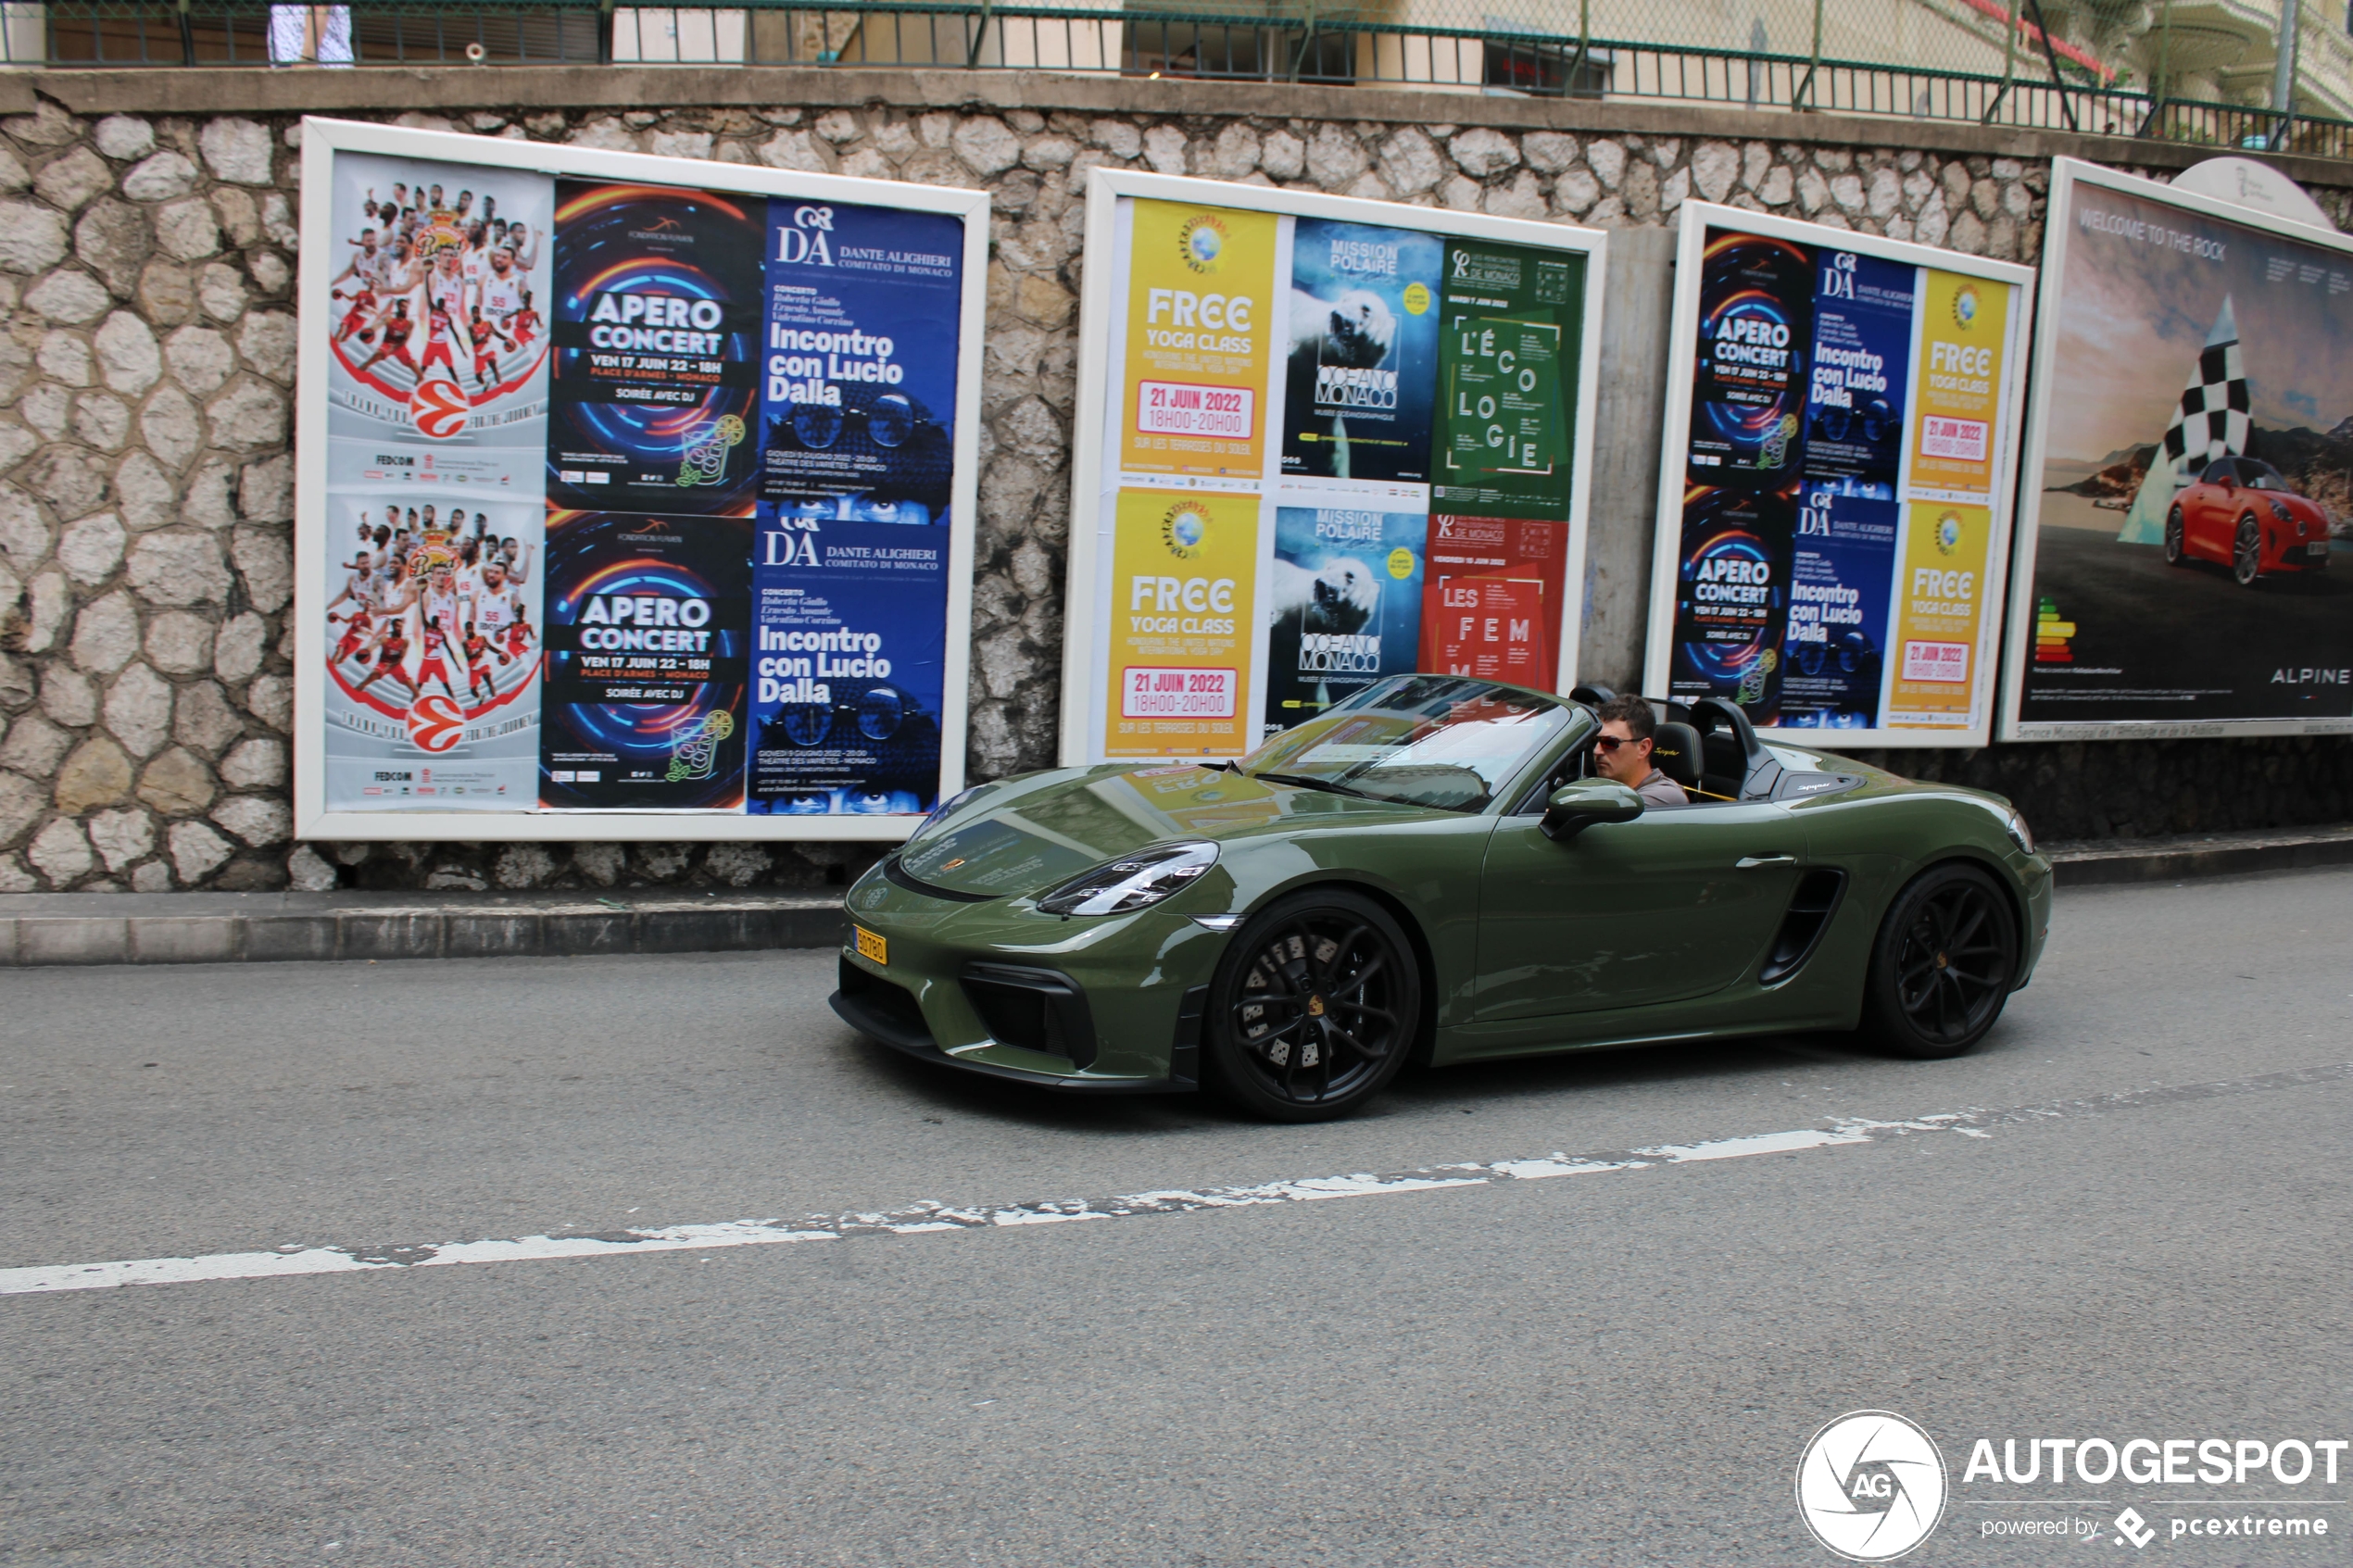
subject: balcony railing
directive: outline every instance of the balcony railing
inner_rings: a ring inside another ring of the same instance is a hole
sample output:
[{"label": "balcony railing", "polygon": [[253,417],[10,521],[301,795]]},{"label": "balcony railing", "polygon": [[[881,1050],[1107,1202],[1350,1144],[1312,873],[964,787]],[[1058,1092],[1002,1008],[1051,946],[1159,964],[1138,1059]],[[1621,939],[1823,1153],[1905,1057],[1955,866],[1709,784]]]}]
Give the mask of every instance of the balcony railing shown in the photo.
[{"label": "balcony railing", "polygon": [[368,0],[334,6],[118,0],[0,0],[0,58],[13,68],[247,67],[321,69],[432,65],[660,65],[1014,69],[1233,81],[1414,87],[1448,91],[1691,104],[1990,123],[2353,158],[2353,122],[2122,90],[2074,60],[1994,34],[1984,54],[1999,71],[1596,36],[1585,30],[1543,32],[1518,19],[1484,16],[1480,26],[1435,26],[1411,0],[1319,9],[1313,0],[1282,0],[1261,8],[1163,2],[1150,9],[1076,5],[756,3],[726,7],[644,7],[576,0]]}]

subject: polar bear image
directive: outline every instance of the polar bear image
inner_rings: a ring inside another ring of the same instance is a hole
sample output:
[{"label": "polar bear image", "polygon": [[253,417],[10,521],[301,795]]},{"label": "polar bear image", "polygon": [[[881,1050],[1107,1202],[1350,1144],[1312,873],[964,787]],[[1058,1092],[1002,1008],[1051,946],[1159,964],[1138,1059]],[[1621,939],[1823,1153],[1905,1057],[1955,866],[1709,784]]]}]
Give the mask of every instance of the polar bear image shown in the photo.
[{"label": "polar bear image", "polygon": [[1350,287],[1329,301],[1303,289],[1291,290],[1290,330],[1291,353],[1295,361],[1360,370],[1377,367],[1388,359],[1396,341],[1398,320],[1387,303],[1370,290]]},{"label": "polar bear image", "polygon": [[1279,558],[1272,563],[1270,624],[1312,635],[1348,635],[1361,633],[1373,621],[1378,611],[1379,584],[1370,565],[1354,557],[1334,557],[1314,571]]}]

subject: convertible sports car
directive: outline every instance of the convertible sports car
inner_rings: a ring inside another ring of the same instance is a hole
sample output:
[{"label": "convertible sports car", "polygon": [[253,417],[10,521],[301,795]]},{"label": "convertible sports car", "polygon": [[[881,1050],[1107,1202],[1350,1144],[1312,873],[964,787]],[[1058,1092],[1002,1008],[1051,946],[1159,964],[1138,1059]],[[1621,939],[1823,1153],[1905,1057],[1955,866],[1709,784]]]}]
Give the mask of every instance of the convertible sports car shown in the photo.
[{"label": "convertible sports car", "polygon": [[2165,559],[2175,567],[2198,559],[2227,565],[2239,583],[2252,588],[2262,576],[2322,570],[2328,563],[2330,528],[2327,515],[2316,502],[2295,493],[2276,469],[2258,458],[2222,457],[2207,465],[2197,481],[2183,490],[2169,511],[2164,535]]},{"label": "convertible sports car", "polygon": [[1692,792],[1692,805],[1650,809],[1627,786],[1587,775],[1599,722],[1586,702],[1475,679],[1416,674],[1379,682],[1235,764],[1072,768],[984,784],[943,804],[906,844],[853,884],[835,1010],[856,1028],[904,1052],[982,1073],[1068,1091],[1162,1091],[1208,1086],[1257,1115],[1302,1122],[1346,1113],[1379,1091],[1410,1058],[1436,1065],[1602,1046],[1858,1027],[1885,1048],[1915,1057],[1954,1056],[1976,1044],[2031,972],[2047,930],[2052,873],[2018,813],[1997,796],[1919,784],[1808,748],[1762,741],[1730,703],[1668,704],[1653,761]]}]

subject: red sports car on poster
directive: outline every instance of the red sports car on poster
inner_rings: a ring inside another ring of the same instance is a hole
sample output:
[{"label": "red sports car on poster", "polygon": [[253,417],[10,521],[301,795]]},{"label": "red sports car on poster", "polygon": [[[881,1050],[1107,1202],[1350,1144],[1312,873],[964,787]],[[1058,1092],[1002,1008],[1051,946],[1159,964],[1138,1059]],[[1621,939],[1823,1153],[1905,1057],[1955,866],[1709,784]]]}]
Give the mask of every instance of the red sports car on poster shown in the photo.
[{"label": "red sports car on poster", "polygon": [[2318,503],[2296,494],[2277,470],[2260,459],[2227,456],[2212,461],[2177,498],[2169,514],[2164,537],[2165,558],[2176,567],[2199,559],[2227,565],[2240,584],[2252,587],[2263,576],[2323,570],[2329,556],[2329,519]]}]

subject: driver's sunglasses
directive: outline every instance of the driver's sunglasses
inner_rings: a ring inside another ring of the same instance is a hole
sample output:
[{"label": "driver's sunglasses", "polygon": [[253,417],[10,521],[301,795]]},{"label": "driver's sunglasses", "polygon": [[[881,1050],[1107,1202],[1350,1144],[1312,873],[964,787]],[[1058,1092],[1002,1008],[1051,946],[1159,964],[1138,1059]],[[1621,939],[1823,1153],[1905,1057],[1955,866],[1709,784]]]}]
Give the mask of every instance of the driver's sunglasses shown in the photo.
[{"label": "driver's sunglasses", "polygon": [[1637,740],[1632,738],[1605,735],[1597,736],[1594,744],[1599,749],[1614,752],[1621,746],[1637,744]]}]

